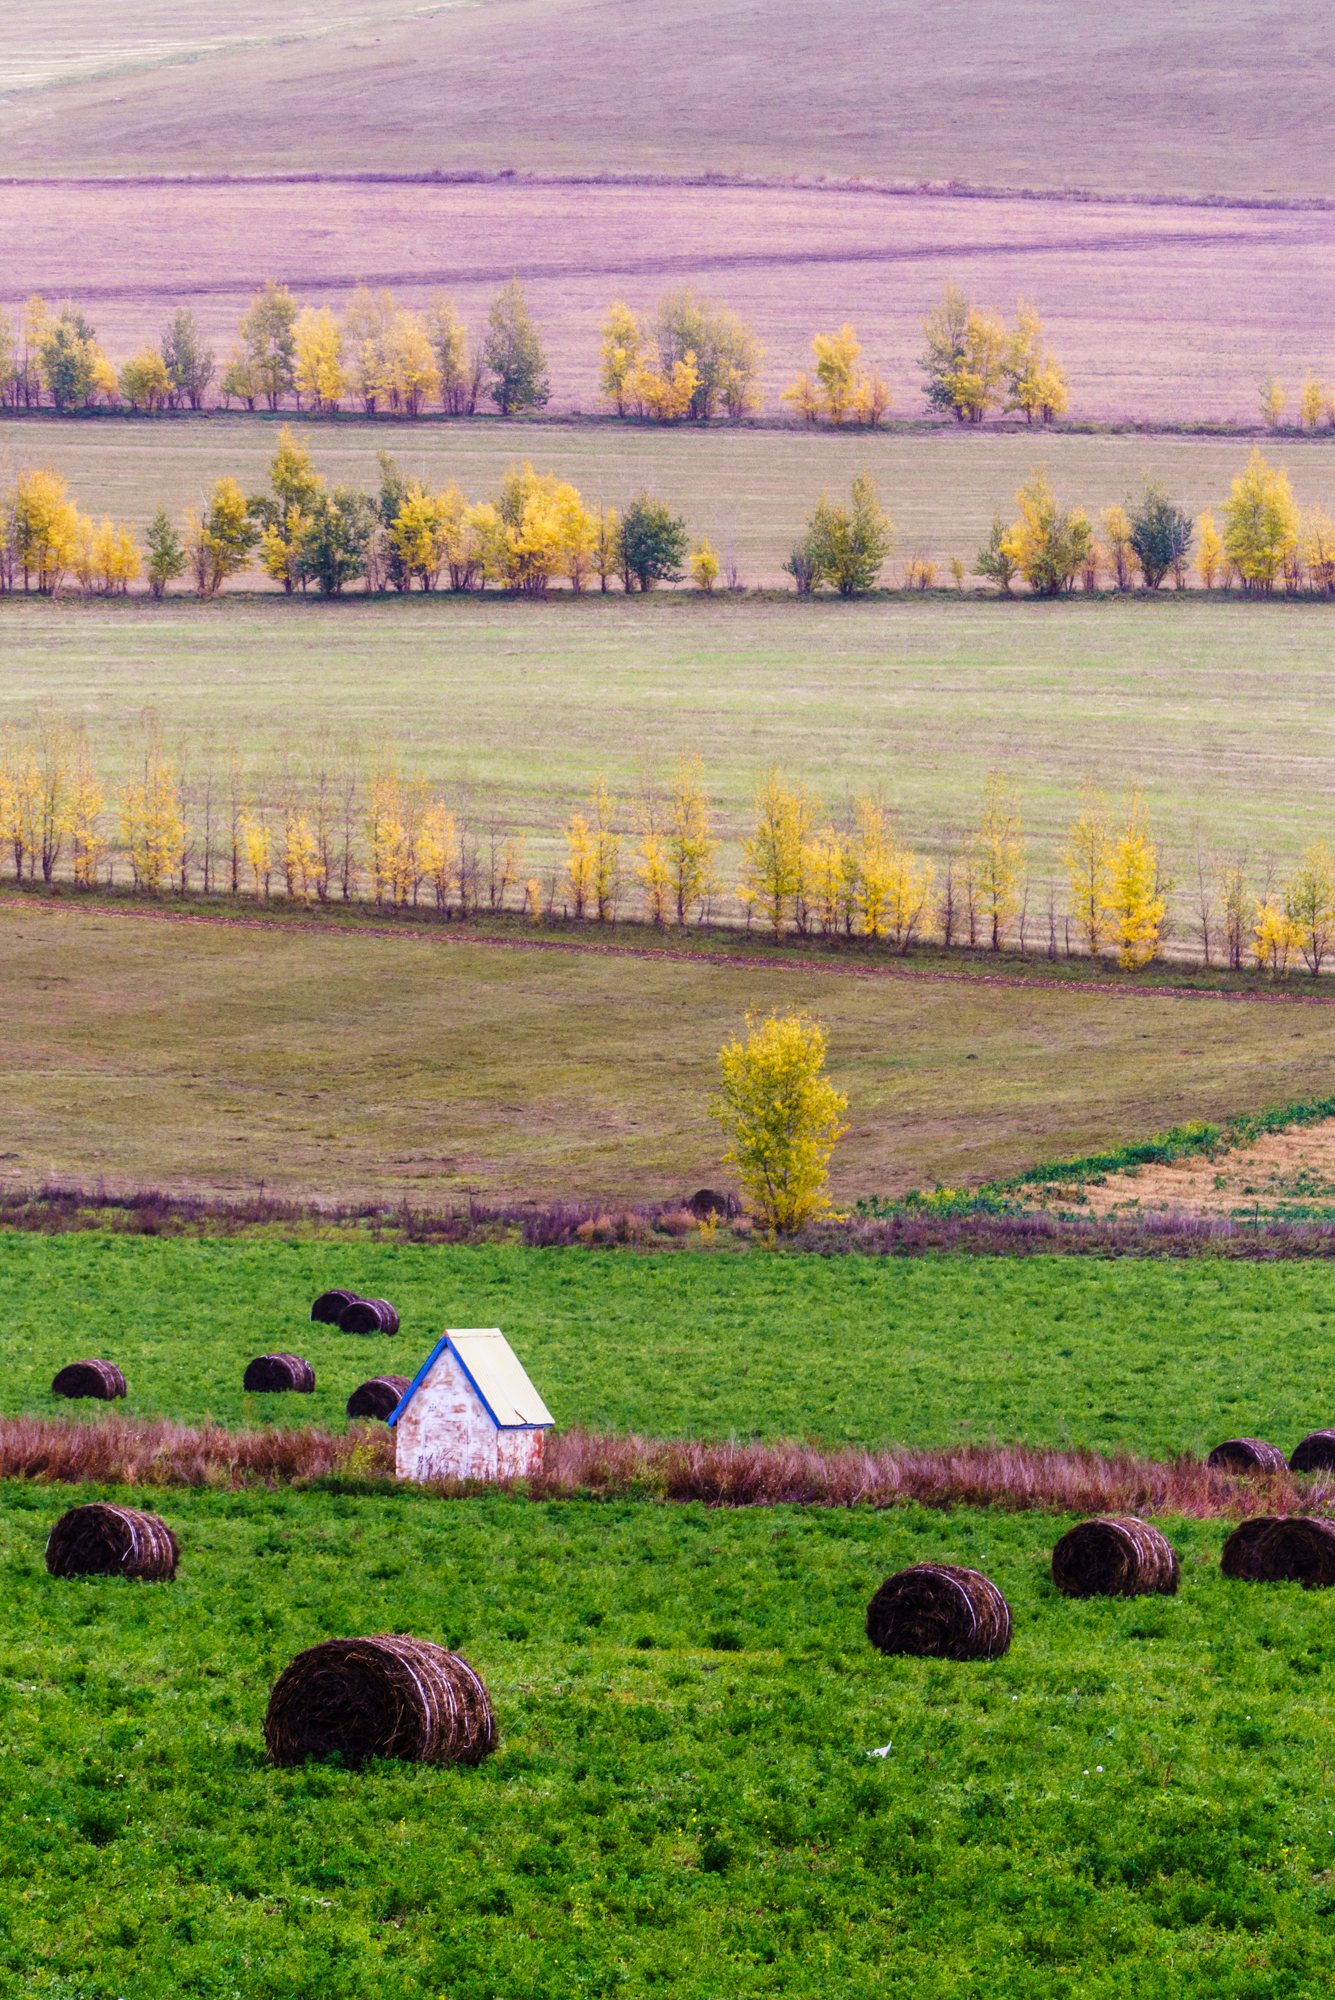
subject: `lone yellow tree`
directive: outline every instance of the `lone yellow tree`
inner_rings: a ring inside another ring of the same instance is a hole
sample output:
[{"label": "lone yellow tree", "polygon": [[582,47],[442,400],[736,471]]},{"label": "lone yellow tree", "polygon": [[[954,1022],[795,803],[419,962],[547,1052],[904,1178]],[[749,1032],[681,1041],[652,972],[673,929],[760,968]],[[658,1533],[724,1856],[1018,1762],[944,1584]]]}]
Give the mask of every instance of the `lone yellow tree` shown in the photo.
[{"label": "lone yellow tree", "polygon": [[839,1122],[848,1104],[824,1074],[827,1040],[822,1024],[801,1012],[764,1018],[748,1013],[746,1039],[726,1043],[718,1055],[722,1085],[709,1104],[729,1143],[723,1162],[735,1169],[751,1204],[772,1233],[790,1234],[830,1205],[827,1196],[828,1164],[834,1146],[848,1128]]}]

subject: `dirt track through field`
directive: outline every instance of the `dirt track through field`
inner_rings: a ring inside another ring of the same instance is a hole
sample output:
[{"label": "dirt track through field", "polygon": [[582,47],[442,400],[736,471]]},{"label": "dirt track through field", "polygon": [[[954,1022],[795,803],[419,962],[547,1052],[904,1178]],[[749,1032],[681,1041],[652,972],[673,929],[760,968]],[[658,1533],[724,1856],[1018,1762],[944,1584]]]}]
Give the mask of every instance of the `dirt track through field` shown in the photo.
[{"label": "dirt track through field", "polygon": [[[1004,974],[958,972],[891,964],[857,966],[816,959],[778,957],[761,959],[743,954],[686,951],[663,947],[602,943],[589,940],[486,935],[456,928],[434,930],[355,924],[302,922],[298,935],[312,933],[351,939],[370,938],[511,950],[609,957],[730,969],[775,971],[869,980],[887,979],[985,988],[1107,995],[1140,1000],[1212,1000],[1323,1008],[1335,1005],[1335,995],[1166,987],[1133,986],[1111,981],[1057,979]],[[284,919],[246,918],[96,903],[81,906],[90,913],[175,924],[291,935],[291,928]],[[69,915],[69,904],[1,897],[0,908],[28,914]]]}]

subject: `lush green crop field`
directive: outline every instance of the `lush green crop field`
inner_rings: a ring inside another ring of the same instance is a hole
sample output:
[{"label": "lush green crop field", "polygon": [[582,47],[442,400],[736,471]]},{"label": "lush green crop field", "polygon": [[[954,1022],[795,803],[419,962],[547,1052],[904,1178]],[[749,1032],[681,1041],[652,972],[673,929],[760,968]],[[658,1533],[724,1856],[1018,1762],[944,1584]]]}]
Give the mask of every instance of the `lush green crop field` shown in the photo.
[{"label": "lush green crop field", "polygon": [[27,1186],[52,1176],[87,1184],[285,1191],[454,1204],[465,1196],[624,1201],[679,1199],[720,1176],[721,1133],[706,1111],[722,1043],[741,1030],[748,1007],[809,1007],[828,1024],[831,1073],[850,1099],[849,1133],[835,1155],[833,1185],[840,1200],[1019,1172],[1038,1159],[1088,1154],[1199,1116],[1215,1120],[1327,1092],[1335,1039],[1335,1007],[1286,1006],[967,982],[852,978],[798,964],[650,961],[452,944],[449,928],[386,936],[327,933],[293,922],[252,930],[164,922],[62,903],[1,908],[0,1173]]},{"label": "lush green crop field", "polygon": [[[118,1362],[128,1379],[130,1412],[188,1420],[310,1422],[340,1428],[349,1391],[372,1373],[412,1374],[445,1326],[502,1326],[562,1425],[667,1436],[810,1438],[826,1445],[1003,1441],[1110,1449],[1119,1443],[1164,1459],[1183,1449],[1203,1453],[1223,1436],[1262,1435],[1289,1449],[1309,1430],[1333,1421],[1329,1384],[1335,1352],[1335,1273],[1327,1266],[1040,1259],[827,1259],[697,1252],[663,1255],[327,1242],[145,1240],[96,1233],[47,1237],[0,1233],[0,1287],[6,1300],[0,1359],[4,1411],[67,1412],[47,1391],[60,1364],[90,1353]],[[393,1299],[404,1319],[399,1337],[358,1338],[307,1322],[310,1299],[334,1283]],[[240,1376],[254,1353],[303,1352],[316,1371],[315,1395],[243,1399]]]},{"label": "lush green crop field", "polygon": [[[8,1608],[0,1654],[6,1836],[0,1883],[0,1990],[17,1995],[359,2000],[370,1992],[416,2000],[555,2000],[556,1995],[823,1995],[1182,1996],[1315,2000],[1333,1980],[1330,1611],[1321,1595],[1221,1580],[1218,1524],[1167,1523],[1185,1565],[1178,1598],[1072,1604],[1056,1597],[1045,1568],[1063,1522],[1047,1517],[681,1508],[301,1494],[169,1493],[160,1502],[185,1551],[175,1585],[48,1579],[42,1543],[69,1493],[9,1485],[0,1504],[0,1571]],[[479,1771],[267,1767],[260,1728],[269,1687],[291,1654],[326,1635],[406,1629],[462,1649],[487,1680],[499,1715],[500,1753]],[[992,1573],[1016,1616],[1012,1652],[995,1665],[882,1660],[862,1638],[864,1604],[885,1574],[926,1559],[959,1560]]]}]

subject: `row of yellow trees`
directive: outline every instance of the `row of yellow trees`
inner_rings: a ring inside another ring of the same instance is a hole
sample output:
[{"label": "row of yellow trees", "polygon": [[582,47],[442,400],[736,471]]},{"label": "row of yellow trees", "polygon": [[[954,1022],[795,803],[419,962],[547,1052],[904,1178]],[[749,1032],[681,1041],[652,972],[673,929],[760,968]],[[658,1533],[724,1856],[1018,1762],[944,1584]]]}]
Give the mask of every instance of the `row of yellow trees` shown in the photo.
[{"label": "row of yellow trees", "polygon": [[[1045,471],[1036,471],[1016,492],[1019,517],[1009,524],[996,515],[989,542],[979,553],[974,571],[1008,595],[1018,577],[1037,595],[1054,596],[1081,586],[1091,593],[1107,586],[1126,591],[1138,583],[1154,591],[1170,576],[1178,590],[1187,589],[1193,570],[1202,588],[1229,588],[1237,582],[1247,594],[1271,595],[1278,585],[1291,593],[1335,594],[1335,526],[1323,505],[1300,509],[1285,470],[1271,467],[1256,449],[1221,510],[1222,531],[1209,508],[1194,520],[1167,495],[1160,481],[1148,480],[1140,499],[1104,508],[1096,524],[1082,507],[1061,503]],[[917,570],[919,588],[935,580],[935,565],[920,557]],[[951,565],[957,581],[962,583],[963,566]]]},{"label": "row of yellow trees", "polygon": [[463,789],[446,798],[383,742],[362,763],[326,738],[264,770],[205,741],[169,740],[156,719],[146,719],[122,783],[104,784],[83,728],[46,714],[29,731],[10,730],[0,744],[0,847],[16,880],[95,888],[121,881],[148,895],[201,893],[433,909],[445,915],[522,910],[534,921],[613,922],[628,909],[662,929],[715,920],[761,927],[775,942],[791,935],[861,940],[903,953],[922,943],[998,951],[1015,947],[1108,956],[1129,970],[1155,959],[1170,938],[1180,953],[1193,935],[1205,963],[1254,964],[1281,978],[1301,966],[1317,976],[1335,955],[1335,860],[1324,844],[1311,845],[1287,878],[1251,886],[1242,860],[1198,858],[1191,894],[1176,924],[1168,912],[1173,891],[1143,799],[1134,791],[1116,806],[1091,785],[1060,849],[1067,887],[1060,916],[1055,884],[1032,880],[1018,789],[998,772],[986,777],[977,825],[932,859],[903,839],[883,801],[866,793],[831,815],[814,792],[771,771],[759,781],[735,879],[725,872],[702,760],[689,755],[621,807],[601,774],[559,831],[563,859],[532,870],[524,833],[475,809]]}]

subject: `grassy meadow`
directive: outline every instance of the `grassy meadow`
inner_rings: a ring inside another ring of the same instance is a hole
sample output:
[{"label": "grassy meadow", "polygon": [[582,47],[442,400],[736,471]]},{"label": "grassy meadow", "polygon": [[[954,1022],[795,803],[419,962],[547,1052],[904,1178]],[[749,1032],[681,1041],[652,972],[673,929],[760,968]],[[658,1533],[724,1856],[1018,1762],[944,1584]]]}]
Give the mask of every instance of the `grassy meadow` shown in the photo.
[{"label": "grassy meadow", "polygon": [[[734,2000],[743,1995],[1132,1996],[1316,2000],[1335,1975],[1329,1920],[1335,1843],[1325,1773],[1335,1749],[1328,1606],[1295,1586],[1248,1586],[1219,1577],[1220,1523],[1166,1523],[1184,1563],[1178,1598],[1070,1603],[1054,1593],[1046,1563],[1064,1522],[1054,1517],[771,1509],[719,1514],[694,1506],[439,1502],[409,1494],[172,1492],[158,1503],[183,1542],[174,1585],[48,1578],[42,1544],[68,1493],[11,1484],[0,1495],[0,1572],[9,1609],[0,1655],[7,1812],[0,1978],[11,1993],[359,2000],[370,1990],[411,2000],[546,2000],[558,1993]],[[292,1654],[328,1635],[406,1629],[460,1648],[485,1677],[499,1715],[500,1752],[480,1770],[269,1768],[260,1731],[269,1688]],[[881,1659],[861,1635],[866,1600],[888,1572],[933,1558],[984,1567],[1008,1595],[1016,1626],[1010,1656],[993,1665]]]},{"label": "grassy meadow", "polygon": [[[1327,1265],[1032,1258],[817,1259],[688,1250],[675,1255],[403,1245],[346,1236],[321,1241],[148,1239],[95,1232],[47,1236],[0,1232],[0,1282],[10,1303],[0,1341],[4,1413],[54,1415],[75,1408],[48,1395],[57,1367],[86,1354],[114,1360],[128,1378],[130,1415],[235,1426],[266,1421],[342,1429],[345,1398],[370,1374],[413,1374],[445,1326],[502,1326],[561,1426],[663,1437],[808,1439],[827,1447],[1003,1442],[1109,1451],[1118,1446],[1165,1460],[1184,1450],[1203,1456],[1224,1436],[1261,1435],[1288,1449],[1334,1417],[1328,1384],[1335,1350],[1335,1275]],[[391,1298],[403,1316],[400,1336],[356,1337],[308,1322],[310,1300],[331,1284]],[[316,1370],[315,1394],[245,1398],[240,1383],[247,1361],[265,1351],[301,1352]]]},{"label": "grassy meadow", "polygon": [[642,959],[452,943],[448,927],[383,936],[282,923],[254,928],[161,922],[112,909],[23,900],[0,905],[5,1084],[0,1096],[0,1173],[15,1182],[284,1192],[452,1206],[464,1197],[668,1201],[718,1179],[721,1138],[706,1109],[720,1045],[741,1028],[748,1007],[808,1007],[828,1026],[831,1074],[850,1099],[849,1132],[835,1156],[833,1189],[839,1200],[1015,1174],[1039,1159],[1086,1155],[1200,1116],[1215,1120],[1329,1092],[1335,1009],[987,982],[840,976],[844,961],[777,963],[763,950],[742,964]]},{"label": "grassy meadow", "polygon": [[252,0],[227,0],[203,16],[132,0],[92,22],[76,0],[14,0],[0,28],[0,150],[10,174],[47,175],[431,172],[847,175],[1143,192],[1206,190],[1231,195],[1331,193],[1321,15],[1310,0],[1256,14],[1193,5],[1170,14],[1137,0],[1105,15],[905,5],[842,0],[820,17],[788,0],[744,20],[681,0],[653,13],[652,55],[646,57],[647,14],[629,0],[610,9],[579,0],[493,0],[473,8],[357,0],[334,15],[305,3],[276,18]]}]

